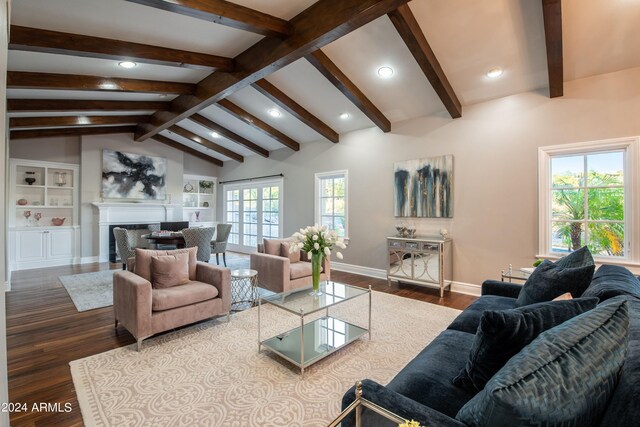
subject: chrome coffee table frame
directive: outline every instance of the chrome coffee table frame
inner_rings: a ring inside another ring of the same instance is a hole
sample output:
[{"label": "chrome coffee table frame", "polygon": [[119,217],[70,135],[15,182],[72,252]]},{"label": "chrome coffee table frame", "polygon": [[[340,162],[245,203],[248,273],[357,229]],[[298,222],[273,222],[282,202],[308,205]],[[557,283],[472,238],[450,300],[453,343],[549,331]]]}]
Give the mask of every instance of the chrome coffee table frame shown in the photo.
[{"label": "chrome coffee table frame", "polygon": [[[371,340],[371,307],[372,295],[371,286],[367,289],[330,281],[320,283],[321,295],[317,296],[311,295],[311,287],[258,298],[258,352],[264,347],[300,368],[302,375],[305,368],[367,334]],[[285,311],[300,317],[300,326],[278,335],[263,340],[261,336],[261,307],[263,303],[271,304]],[[369,294],[368,328],[364,328],[336,318],[329,316],[329,308],[360,296]],[[325,316],[305,324],[305,317],[324,310]]]}]

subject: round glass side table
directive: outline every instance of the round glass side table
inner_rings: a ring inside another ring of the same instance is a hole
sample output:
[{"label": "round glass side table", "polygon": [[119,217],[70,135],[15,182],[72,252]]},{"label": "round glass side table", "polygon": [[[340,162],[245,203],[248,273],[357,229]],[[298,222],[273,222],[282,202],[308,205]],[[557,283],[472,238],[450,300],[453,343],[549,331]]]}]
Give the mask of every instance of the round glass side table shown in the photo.
[{"label": "round glass side table", "polygon": [[235,270],[231,270],[231,285],[232,307],[232,311],[239,311],[248,308],[250,308],[256,304],[258,297],[258,292],[257,271],[250,269],[237,269]]}]

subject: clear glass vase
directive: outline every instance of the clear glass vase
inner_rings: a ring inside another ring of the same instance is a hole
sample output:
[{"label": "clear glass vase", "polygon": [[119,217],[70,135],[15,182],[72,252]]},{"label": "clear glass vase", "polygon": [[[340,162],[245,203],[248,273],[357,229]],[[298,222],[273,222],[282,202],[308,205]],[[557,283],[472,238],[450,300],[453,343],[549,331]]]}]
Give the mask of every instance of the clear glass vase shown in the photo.
[{"label": "clear glass vase", "polygon": [[312,253],[311,261],[312,267],[312,284],[313,288],[312,295],[321,295],[320,288],[320,276],[322,265],[323,253]]}]

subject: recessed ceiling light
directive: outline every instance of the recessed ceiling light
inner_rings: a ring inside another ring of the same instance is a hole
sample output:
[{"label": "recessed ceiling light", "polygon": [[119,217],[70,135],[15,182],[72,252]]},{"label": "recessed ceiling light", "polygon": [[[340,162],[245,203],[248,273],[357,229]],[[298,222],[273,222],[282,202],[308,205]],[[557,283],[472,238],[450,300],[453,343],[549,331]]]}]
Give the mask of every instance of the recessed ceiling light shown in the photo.
[{"label": "recessed ceiling light", "polygon": [[108,82],[104,82],[99,85],[101,89],[106,90],[112,90],[117,88],[117,86],[115,83],[106,81]]},{"label": "recessed ceiling light", "polygon": [[220,134],[214,131],[210,132],[210,134],[213,138],[217,138],[220,137]]},{"label": "recessed ceiling light", "polygon": [[486,74],[486,76],[493,79],[496,78],[500,77],[503,73],[505,71],[501,68],[497,67],[489,70]]},{"label": "recessed ceiling light", "polygon": [[277,118],[281,116],[281,112],[277,109],[275,108],[271,108],[273,109],[268,110],[268,113],[273,117]]},{"label": "recessed ceiling light", "polygon": [[159,94],[159,96],[158,94],[159,98],[167,98],[168,96],[168,94]]},{"label": "recessed ceiling light", "polygon": [[128,69],[133,68],[137,66],[137,63],[130,61],[121,61],[123,62],[119,62],[118,64],[120,67]]},{"label": "recessed ceiling light", "polygon": [[382,66],[384,67],[380,67],[377,71],[379,77],[383,79],[387,79],[393,76],[394,72],[394,71],[391,67],[387,66]]},{"label": "recessed ceiling light", "polygon": [[345,112],[345,113],[340,114],[339,118],[343,120],[346,120],[350,118],[350,114]]}]

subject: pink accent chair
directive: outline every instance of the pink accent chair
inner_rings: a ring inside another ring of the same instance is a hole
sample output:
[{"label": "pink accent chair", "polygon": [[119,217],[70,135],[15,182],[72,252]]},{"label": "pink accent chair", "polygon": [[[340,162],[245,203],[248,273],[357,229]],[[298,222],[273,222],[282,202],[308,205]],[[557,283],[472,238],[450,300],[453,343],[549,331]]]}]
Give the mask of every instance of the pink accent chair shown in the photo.
[{"label": "pink accent chair", "polygon": [[[115,327],[120,323],[136,338],[138,352],[143,340],[158,333],[216,316],[227,315],[228,322],[231,305],[231,281],[230,270],[196,260],[197,248],[162,251],[147,250],[137,248],[135,259],[129,258],[128,269],[114,273],[113,283]],[[185,252],[189,253],[189,283],[166,288],[153,288],[151,281],[151,256],[171,255]]]},{"label": "pink accent chair", "polygon": [[[258,271],[258,278],[259,286],[277,293],[290,291],[296,289],[311,286],[312,282],[312,268],[306,253],[302,252],[289,254],[290,239],[264,239],[264,243],[258,244],[257,253],[250,254],[250,268]],[[330,280],[330,260],[324,257],[320,281]]]}]

